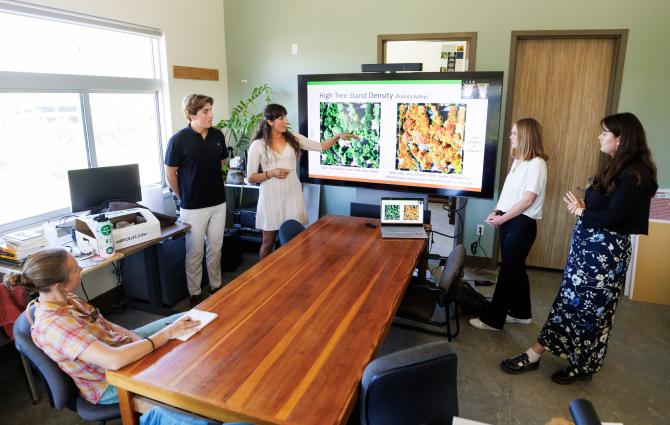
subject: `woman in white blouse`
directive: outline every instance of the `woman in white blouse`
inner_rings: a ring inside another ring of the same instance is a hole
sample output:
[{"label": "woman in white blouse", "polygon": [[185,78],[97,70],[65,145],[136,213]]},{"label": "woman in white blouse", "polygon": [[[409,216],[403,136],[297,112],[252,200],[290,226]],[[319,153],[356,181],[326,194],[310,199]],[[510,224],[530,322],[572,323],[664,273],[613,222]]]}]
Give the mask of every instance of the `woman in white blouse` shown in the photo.
[{"label": "woman in white blouse", "polygon": [[470,324],[478,329],[493,330],[502,330],[505,323],[513,323],[530,324],[532,316],[529,282],[525,262],[536,236],[536,220],[541,219],[547,179],[546,158],[543,147],[541,126],[534,118],[523,118],[514,123],[509,139],[514,159],[495,209],[486,219],[487,224],[499,227],[501,254],[501,265],[493,298],[490,306],[481,316],[470,320]]},{"label": "woman in white blouse", "polygon": [[283,106],[276,104],[268,104],[264,110],[264,119],[260,124],[248,152],[247,174],[249,183],[260,183],[260,190],[256,218],[256,228],[263,230],[263,240],[260,251],[260,259],[270,254],[275,243],[279,226],[288,219],[293,219],[306,224],[306,213],[300,181],[296,172],[296,163],[302,149],[320,151],[329,149],[340,139],[347,140],[358,137],[348,133],[341,133],[322,142],[313,141],[299,134],[293,134],[287,130],[287,111]]}]

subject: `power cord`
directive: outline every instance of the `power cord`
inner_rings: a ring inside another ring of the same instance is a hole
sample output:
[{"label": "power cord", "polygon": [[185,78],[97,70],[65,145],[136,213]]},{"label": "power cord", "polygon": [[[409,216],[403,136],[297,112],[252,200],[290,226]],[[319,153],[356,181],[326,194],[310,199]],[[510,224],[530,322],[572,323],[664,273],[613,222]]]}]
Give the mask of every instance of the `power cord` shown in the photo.
[{"label": "power cord", "polygon": [[481,244],[481,239],[482,235],[480,234],[479,233],[478,239],[471,244],[470,247],[470,251],[472,255],[476,255],[479,250],[481,250],[486,258],[488,258],[488,255],[486,251]]},{"label": "power cord", "polygon": [[[484,264],[480,266],[470,270],[471,272],[476,273],[489,268],[491,258],[488,257],[488,254],[481,244],[481,240],[482,234],[479,234],[477,240],[473,242],[470,246],[470,252],[474,257],[477,253],[477,252],[481,250],[486,260]],[[482,285],[481,281],[477,281],[476,285]]]},{"label": "power cord", "polygon": [[456,213],[459,218],[458,222],[460,225],[458,231],[453,235],[449,235],[438,231],[432,230],[432,232],[445,237],[454,239],[458,238],[462,235],[464,223],[463,220],[462,212],[466,207],[468,202],[468,198],[465,198],[464,204],[459,208],[450,208],[447,204],[443,204],[442,207],[445,210],[450,214]]}]

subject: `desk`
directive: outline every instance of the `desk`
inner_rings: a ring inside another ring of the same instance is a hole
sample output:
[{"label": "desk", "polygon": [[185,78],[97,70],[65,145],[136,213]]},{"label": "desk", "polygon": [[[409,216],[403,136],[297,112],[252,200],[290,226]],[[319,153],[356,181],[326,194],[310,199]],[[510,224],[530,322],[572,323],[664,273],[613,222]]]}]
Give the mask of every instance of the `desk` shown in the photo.
[{"label": "desk", "polygon": [[137,423],[133,399],[136,394],[220,421],[242,420],[265,424],[344,424],[355,404],[361,376],[386,335],[412,273],[425,246],[425,240],[399,240],[381,239],[380,229],[364,226],[370,219],[355,217],[325,216],[202,303],[198,308],[218,313],[219,317],[187,342],[173,340],[150,355],[118,371],[107,371],[107,380],[118,388],[124,425]]},{"label": "desk", "polygon": [[[148,241],[119,250],[115,251],[114,255],[108,258],[102,259],[89,265],[82,266],[82,276],[91,272],[107,266],[117,261],[142,250],[153,246],[164,240],[181,236],[189,231],[191,225],[178,222],[174,224],[161,228],[161,234],[159,238]],[[12,272],[20,272],[22,268],[8,265],[0,265],[0,274]],[[67,242],[62,245],[65,247],[74,242]],[[83,262],[87,259],[78,259],[78,261]]]}]

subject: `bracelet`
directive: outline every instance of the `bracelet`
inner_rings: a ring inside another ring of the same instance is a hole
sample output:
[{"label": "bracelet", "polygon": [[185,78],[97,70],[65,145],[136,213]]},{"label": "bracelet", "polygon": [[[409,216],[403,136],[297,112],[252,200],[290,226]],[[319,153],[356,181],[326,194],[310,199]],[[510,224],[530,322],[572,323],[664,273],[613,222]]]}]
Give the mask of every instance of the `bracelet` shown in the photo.
[{"label": "bracelet", "polygon": [[150,342],[152,347],[152,351],[155,351],[155,345],[153,341],[152,341],[150,337],[145,337],[144,339],[149,341]]},{"label": "bracelet", "polygon": [[269,181],[270,178],[268,174],[268,171],[265,171],[266,179],[268,179]]}]

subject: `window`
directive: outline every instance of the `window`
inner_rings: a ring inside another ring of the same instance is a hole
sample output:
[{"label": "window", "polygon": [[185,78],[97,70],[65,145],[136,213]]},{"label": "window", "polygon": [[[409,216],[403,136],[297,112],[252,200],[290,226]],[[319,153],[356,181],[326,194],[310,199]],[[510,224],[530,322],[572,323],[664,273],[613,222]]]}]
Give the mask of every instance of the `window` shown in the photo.
[{"label": "window", "polygon": [[85,144],[79,95],[72,93],[0,93],[0,126],[2,130],[0,164],[0,178],[3,188],[3,205],[0,209],[0,223],[6,223],[15,221],[52,210],[57,210],[69,207],[69,196],[67,176],[67,169],[87,168],[88,164]]},{"label": "window", "polygon": [[156,115],[156,99],[152,93],[144,94],[91,93],[90,98],[91,114],[95,137],[95,146],[98,166],[107,166],[140,163],[140,177],[143,184],[157,183],[161,181],[161,158],[156,142],[158,138],[158,123]]},{"label": "window", "polygon": [[18,3],[0,3],[0,37],[4,40],[16,40],[21,33],[20,42],[4,42],[0,70],[0,174],[6,203],[0,210],[0,231],[69,212],[70,200],[66,170],[81,168],[139,163],[142,185],[163,182],[162,151],[162,89],[159,55],[160,31]]},{"label": "window", "polygon": [[120,32],[116,30],[86,26],[76,23],[49,20],[39,17],[24,16],[7,13],[0,13],[0,40],[16,40],[16,34],[20,34],[20,43],[3,43],[3,60],[0,64],[1,70],[5,71],[125,77],[144,78],[156,78],[153,53],[157,39],[147,36]]}]

